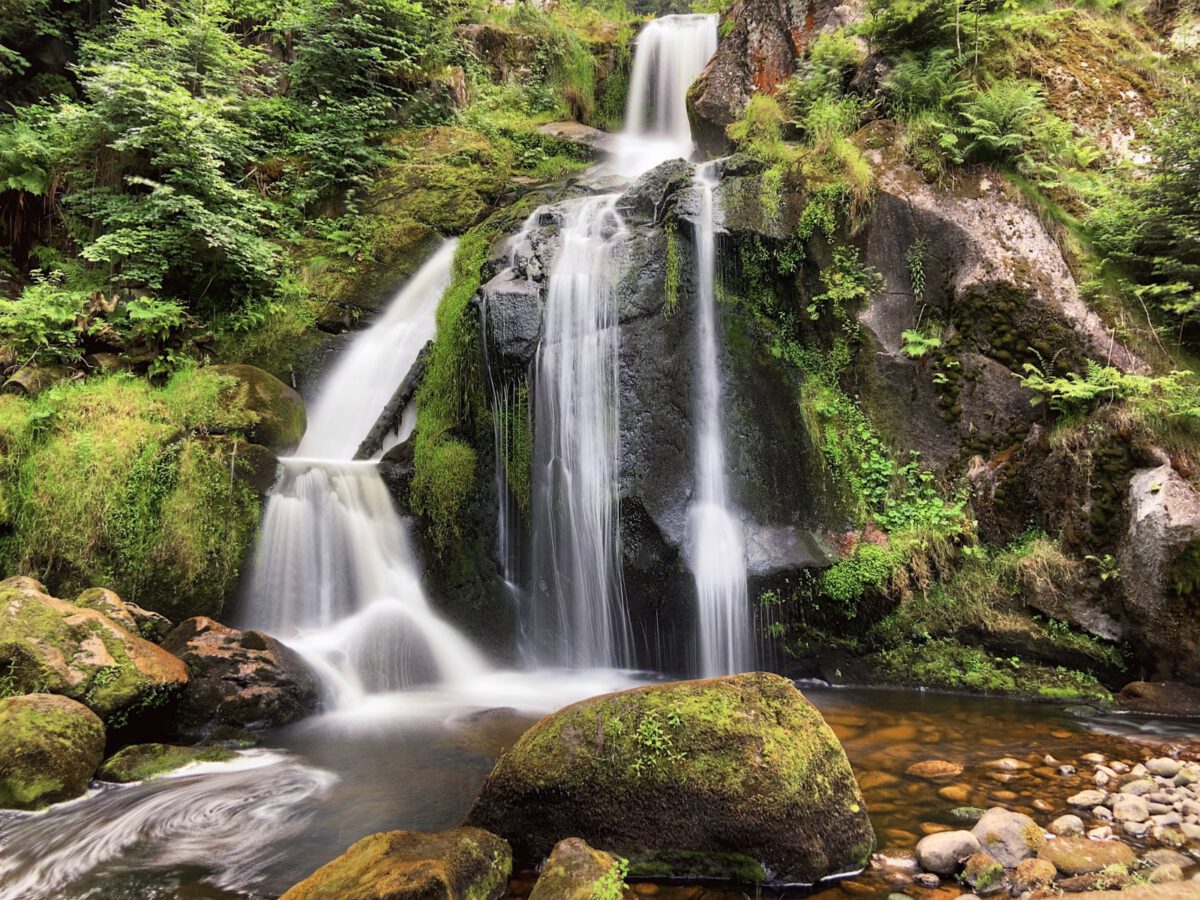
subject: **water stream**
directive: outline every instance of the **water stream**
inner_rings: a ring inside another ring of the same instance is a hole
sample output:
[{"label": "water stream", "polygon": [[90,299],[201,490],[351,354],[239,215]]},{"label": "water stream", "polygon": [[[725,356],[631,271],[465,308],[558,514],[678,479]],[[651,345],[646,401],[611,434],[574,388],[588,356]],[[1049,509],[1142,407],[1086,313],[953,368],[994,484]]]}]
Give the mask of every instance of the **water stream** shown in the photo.
[{"label": "water stream", "polygon": [[696,488],[690,512],[691,540],[689,550],[697,592],[700,673],[706,677],[747,671],[754,665],[742,522],[730,503],[726,474],[718,352],[716,297],[716,236],[715,181],[712,165],[699,166],[693,183],[701,196],[696,236],[697,274],[697,336],[700,382],[695,405],[697,451],[696,458]]},{"label": "water stream", "polygon": [[445,241],[395,297],[377,322],[356,338],[321,385],[297,456],[282,460],[280,480],[267,501],[253,567],[242,607],[243,624],[283,637],[320,671],[336,704],[360,702],[366,694],[403,690],[424,684],[470,680],[485,672],[488,665],[472,645],[432,610],[422,588],[405,521],[400,517],[375,463],[354,461],[356,450],[434,332],[437,305],[450,280],[455,241]]}]

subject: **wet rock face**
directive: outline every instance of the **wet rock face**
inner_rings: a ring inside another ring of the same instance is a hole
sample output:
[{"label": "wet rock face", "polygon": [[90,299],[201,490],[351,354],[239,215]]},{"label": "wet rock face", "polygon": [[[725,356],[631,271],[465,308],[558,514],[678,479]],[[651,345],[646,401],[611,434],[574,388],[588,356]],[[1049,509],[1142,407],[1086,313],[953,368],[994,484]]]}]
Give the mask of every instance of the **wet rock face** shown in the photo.
[{"label": "wet rock face", "polygon": [[213,366],[213,371],[237,380],[231,389],[248,410],[257,416],[258,421],[247,430],[246,436],[250,442],[263,446],[279,454],[289,453],[299,445],[307,424],[304,404],[299,394],[289,386],[265,370],[245,364]]},{"label": "wet rock face", "polygon": [[105,743],[105,730],[100,718],[82,704],[63,696],[44,694],[31,694],[0,699],[0,809],[33,810],[83,794],[102,757]]},{"label": "wet rock face", "polygon": [[204,617],[188,619],[173,630],[163,642],[163,647],[183,660],[190,674],[188,685],[170,711],[170,725],[176,734],[189,739],[203,739],[221,725],[251,729],[277,727],[295,722],[315,712],[320,705],[321,689],[317,676],[295,652],[270,636],[254,631],[241,632]]},{"label": "wet rock face", "polygon": [[[675,671],[686,671],[694,617],[693,580],[686,559],[695,454],[695,395],[698,379],[694,229],[700,196],[692,186],[693,167],[679,159],[662,164],[625,188],[615,203],[626,230],[614,248],[616,302],[620,327],[620,502],[624,574],[640,664]],[[736,305],[722,303],[722,403],[731,493],[744,513],[748,564],[751,576],[766,578],[829,562],[817,536],[825,527],[827,488],[797,401],[798,385],[788,367],[755,346]],[[489,367],[502,386],[532,377],[542,330],[548,280],[558,253],[562,210],[551,204],[519,234],[501,246],[490,267],[494,275],[481,289],[481,322]]]},{"label": "wet rock face", "polygon": [[757,92],[772,94],[792,75],[795,59],[800,58],[815,35],[848,23],[857,17],[852,4],[841,5],[831,0],[739,0],[726,15],[721,26],[728,31],[710,63],[689,92],[689,113],[698,143],[712,155],[720,155],[726,148],[725,127],[739,118],[751,95]]},{"label": "wet rock face", "polygon": [[508,844],[497,836],[477,828],[463,827],[437,833],[395,831],[371,835],[355,843],[344,853],[286,892],[282,900],[495,900],[503,894],[511,871],[512,857]]},{"label": "wet rock face", "polygon": [[[840,744],[819,714],[789,681],[775,675],[753,674],[645,687],[583,701],[541,720],[497,763],[466,821],[506,837],[520,863],[537,863],[561,840],[572,835],[629,858],[632,874],[641,866],[660,875],[724,877],[743,882],[798,884],[859,870],[866,865],[875,841],[860,792]],[[663,738],[652,748],[642,738],[650,729]]]}]

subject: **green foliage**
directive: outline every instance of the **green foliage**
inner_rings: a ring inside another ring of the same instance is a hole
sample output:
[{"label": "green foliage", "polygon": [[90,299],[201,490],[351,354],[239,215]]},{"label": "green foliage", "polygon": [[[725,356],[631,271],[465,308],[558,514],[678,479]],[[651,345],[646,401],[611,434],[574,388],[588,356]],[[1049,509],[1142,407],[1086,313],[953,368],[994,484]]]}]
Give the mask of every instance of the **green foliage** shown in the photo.
[{"label": "green foliage", "polygon": [[810,317],[815,320],[819,318],[822,308],[828,308],[839,322],[849,325],[851,320],[847,312],[856,305],[865,302],[883,290],[883,277],[878,271],[860,261],[858,248],[851,245],[840,245],[834,248],[832,265],[824,268],[820,274],[825,291],[813,297],[807,309]]},{"label": "green foliage", "polygon": [[619,900],[623,897],[626,886],[625,880],[628,874],[629,868],[628,860],[619,856],[611,868],[594,884],[592,894],[593,900]]},{"label": "green foliage", "polygon": [[958,15],[957,0],[869,0],[867,7],[868,17],[859,30],[880,51],[890,54],[937,45],[950,40],[953,36]]},{"label": "green foliage", "polygon": [[775,98],[766,94],[757,93],[752,96],[739,120],[726,127],[727,134],[740,151],[768,164],[785,163],[794,158],[794,154],[783,140],[783,127],[787,120],[783,109]]},{"label": "green foliage", "polygon": [[945,114],[955,109],[969,92],[969,84],[961,78],[961,60],[955,50],[939,49],[926,56],[907,51],[887,75],[883,84],[888,112],[899,120],[910,121],[923,113]]},{"label": "green foliage", "polygon": [[908,358],[916,360],[922,359],[941,347],[942,341],[936,330],[928,327],[924,330],[906,330],[901,333],[902,344],[900,350]]},{"label": "green foliage", "polygon": [[1054,410],[1068,416],[1080,414],[1104,402],[1128,401],[1143,414],[1160,419],[1193,420],[1200,419],[1200,390],[1194,380],[1194,372],[1177,371],[1161,376],[1154,376],[1126,373],[1112,366],[1103,366],[1088,359],[1084,373],[1070,372],[1065,375],[1048,375],[1035,365],[1027,362],[1023,367],[1026,374],[1019,377],[1022,386],[1038,393],[1032,400],[1035,405],[1045,401]]}]

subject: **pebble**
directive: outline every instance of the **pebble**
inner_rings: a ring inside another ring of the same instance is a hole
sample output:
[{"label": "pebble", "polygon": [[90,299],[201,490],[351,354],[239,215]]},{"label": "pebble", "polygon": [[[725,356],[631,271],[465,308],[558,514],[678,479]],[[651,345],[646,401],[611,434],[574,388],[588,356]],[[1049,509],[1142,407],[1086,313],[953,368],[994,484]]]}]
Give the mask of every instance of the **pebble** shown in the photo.
[{"label": "pebble", "polygon": [[1049,766],[1054,766],[1058,764],[1058,760],[1053,756],[1047,753],[1043,758],[1044,765]]},{"label": "pebble", "polygon": [[1152,867],[1164,865],[1176,865],[1187,868],[1195,863],[1191,858],[1177,851],[1167,848],[1158,848],[1144,854],[1143,860]]},{"label": "pebble", "polygon": [[1005,757],[992,761],[987,765],[1006,771],[1017,771],[1031,768],[1029,763],[1010,757]]},{"label": "pebble", "polygon": [[1152,816],[1152,821],[1156,826],[1165,827],[1177,826],[1182,824],[1182,820],[1179,814],[1174,812],[1169,812]]},{"label": "pebble", "polygon": [[1097,806],[1103,803],[1107,797],[1106,793],[1102,791],[1089,789],[1080,792],[1068,798],[1067,801],[1070,805],[1080,807],[1092,807]]},{"label": "pebble", "polygon": [[1073,815],[1063,815],[1053,821],[1049,824],[1048,829],[1051,833],[1059,836],[1078,835],[1083,833],[1084,829],[1084,822],[1079,816]]},{"label": "pebble", "polygon": [[1114,772],[1123,774],[1129,772],[1131,768],[1129,764],[1119,761],[1112,761],[1109,766]]},{"label": "pebble", "polygon": [[1107,806],[1097,806],[1092,811],[1093,817],[1099,821],[1108,822],[1113,821],[1113,813]]},{"label": "pebble", "polygon": [[1156,776],[1168,778],[1174,778],[1178,773],[1182,767],[1180,761],[1167,757],[1150,759],[1145,765],[1146,770],[1151,774]]},{"label": "pebble", "polygon": [[1057,767],[1058,774],[1064,777],[1067,777],[1075,775],[1077,771],[1075,767],[1069,764],[1065,764]]},{"label": "pebble", "polygon": [[907,768],[906,773],[913,776],[930,779],[956,776],[963,772],[963,765],[944,760],[925,760],[912,764]]},{"label": "pebble", "polygon": [[941,881],[938,875],[928,872],[918,874],[914,878],[914,882],[920,886],[928,888],[935,888],[940,886]]},{"label": "pebble", "polygon": [[938,795],[944,799],[959,804],[964,804],[969,801],[971,794],[971,789],[965,785],[948,785],[938,789]]},{"label": "pebble", "polygon": [[1127,782],[1120,787],[1119,793],[1136,796],[1140,796],[1154,792],[1157,787],[1156,783],[1148,779],[1139,779]]},{"label": "pebble", "polygon": [[1125,821],[1122,825],[1124,832],[1133,837],[1142,837],[1149,833],[1152,826],[1149,822],[1141,821]]},{"label": "pebble", "polygon": [[1179,865],[1173,864],[1167,864],[1155,868],[1148,874],[1147,881],[1151,884],[1158,884],[1183,881],[1184,877],[1183,870]]},{"label": "pebble", "polygon": [[1034,800],[1032,805],[1038,810],[1042,812],[1052,812],[1055,808],[1054,804],[1042,798],[1038,798]]},{"label": "pebble", "polygon": [[1186,822],[1180,826],[1181,833],[1188,839],[1195,841],[1200,841],[1200,824],[1196,824]]},{"label": "pebble", "polygon": [[1150,816],[1149,808],[1145,801],[1136,796],[1122,796],[1114,805],[1112,811],[1113,819],[1119,822],[1145,822]]},{"label": "pebble", "polygon": [[1086,754],[1081,758],[1085,761],[1091,763],[1101,764],[1106,762],[1106,757],[1101,754],[1095,752]]},{"label": "pebble", "polygon": [[1098,841],[1111,839],[1113,836],[1113,829],[1109,826],[1105,825],[1091,829],[1086,833],[1089,839]]}]

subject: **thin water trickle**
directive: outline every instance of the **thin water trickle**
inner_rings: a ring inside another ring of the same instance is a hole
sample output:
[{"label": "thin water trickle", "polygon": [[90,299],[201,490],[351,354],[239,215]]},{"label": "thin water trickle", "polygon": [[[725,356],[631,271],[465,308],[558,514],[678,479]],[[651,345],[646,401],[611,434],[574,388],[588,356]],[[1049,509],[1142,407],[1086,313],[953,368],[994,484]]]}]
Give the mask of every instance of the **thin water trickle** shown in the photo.
[{"label": "thin water trickle", "polygon": [[696,406],[696,489],[690,512],[691,537],[690,554],[698,599],[698,626],[700,673],[706,677],[747,671],[754,663],[747,588],[743,525],[728,497],[718,353],[715,277],[716,237],[715,179],[712,165],[699,167],[693,182],[701,198],[696,230],[697,282],[697,334],[700,380]]}]

